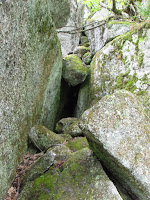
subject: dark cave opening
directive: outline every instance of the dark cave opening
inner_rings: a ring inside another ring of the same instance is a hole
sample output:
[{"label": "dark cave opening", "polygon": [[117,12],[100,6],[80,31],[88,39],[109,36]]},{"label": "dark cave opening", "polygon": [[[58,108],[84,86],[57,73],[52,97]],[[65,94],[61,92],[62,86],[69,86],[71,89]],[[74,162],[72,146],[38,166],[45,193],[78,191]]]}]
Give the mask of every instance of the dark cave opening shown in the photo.
[{"label": "dark cave opening", "polygon": [[63,118],[71,117],[75,117],[75,113],[77,104],[79,89],[80,89],[80,84],[76,86],[67,85],[69,84],[62,78],[61,85],[61,100],[60,109],[59,120]]}]

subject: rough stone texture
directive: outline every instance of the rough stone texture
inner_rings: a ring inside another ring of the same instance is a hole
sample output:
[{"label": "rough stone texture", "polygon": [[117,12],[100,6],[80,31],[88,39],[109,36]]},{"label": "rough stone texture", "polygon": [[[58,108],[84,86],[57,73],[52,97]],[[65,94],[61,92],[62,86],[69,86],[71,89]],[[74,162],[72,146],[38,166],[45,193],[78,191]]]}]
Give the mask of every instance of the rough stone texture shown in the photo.
[{"label": "rough stone texture", "polygon": [[91,50],[87,47],[83,46],[79,46],[75,48],[73,52],[73,54],[75,54],[80,58],[82,59],[83,55]]},{"label": "rough stone texture", "polygon": [[[32,198],[34,200],[40,199],[44,199],[51,200],[49,199],[62,200],[77,200],[81,199],[92,200],[100,200],[104,199],[111,200],[122,200],[118,192],[113,183],[109,180],[107,176],[103,170],[101,165],[99,161],[94,157],[92,151],[87,148],[85,148],[72,154],[72,156],[62,165],[61,170],[57,168],[51,168],[47,173],[26,185],[19,198],[19,200],[28,200]],[[40,186],[43,185],[43,187]]]},{"label": "rough stone texture", "polygon": [[[83,6],[81,2],[77,2],[76,0],[70,0],[70,16],[67,22],[66,26],[62,27],[62,28],[57,30],[58,32],[58,36],[60,40],[62,49],[62,53],[63,57],[67,56],[69,52],[71,52],[79,45],[80,35],[81,37],[80,28],[82,27],[83,19]],[[77,29],[79,29],[80,30],[75,31],[73,31]],[[68,32],[70,33],[67,33]]]},{"label": "rough stone texture", "polygon": [[64,134],[68,134],[72,136],[73,137],[82,136],[83,134],[81,130],[78,125],[79,121],[79,119],[77,118],[64,118],[60,120],[56,125],[56,132],[59,133]]},{"label": "rough stone texture", "polygon": [[[104,47],[106,43],[110,41],[116,37],[129,31],[131,31],[130,30],[134,23],[130,23],[125,21],[120,21],[114,20],[106,21],[111,17],[115,15],[107,10],[108,9],[103,8],[102,9],[94,14],[92,18],[87,20],[86,25],[87,25],[85,30],[87,35],[90,42],[90,48],[91,52],[95,53],[103,47]],[[89,29],[91,30],[88,30]]]},{"label": "rough stone texture", "polygon": [[139,27],[135,27],[136,30],[130,32],[122,35],[118,37],[108,44],[101,50],[96,54],[91,64],[91,91],[90,98],[93,102],[108,94],[112,94],[115,90],[120,89],[125,89],[134,93],[137,94],[140,100],[144,105],[150,117],[150,29],[145,27],[150,25],[148,23],[145,25],[139,25]]},{"label": "rough stone texture", "polygon": [[65,80],[69,85],[74,86],[75,86],[81,83],[85,80],[87,75],[88,75],[89,71],[85,66],[84,67],[81,60],[77,55],[71,54],[73,55],[69,55],[64,58],[63,70],[63,74],[62,75]]},{"label": "rough stone texture", "polygon": [[117,180],[123,188],[125,188],[132,198],[132,199],[143,200],[148,200],[150,197],[150,161],[149,157],[150,153],[150,121],[146,116],[143,108],[136,98],[134,94],[124,90],[120,90],[122,91],[118,91],[112,95],[105,96],[96,104],[88,110],[83,113],[82,117],[83,123],[81,124],[84,134],[86,135],[93,150],[107,168]]},{"label": "rough stone texture", "polygon": [[69,18],[70,20],[70,15],[72,11],[70,8],[72,3],[70,0],[49,0],[50,4],[50,9],[49,7],[52,17],[53,21],[55,24],[56,28],[61,28],[65,26],[68,22]]},{"label": "rough stone texture", "polygon": [[7,1],[3,0],[0,2],[1,36],[0,43],[1,49],[0,85],[0,168],[0,199],[3,199],[9,187],[14,176],[16,166],[18,163],[26,147],[27,134],[29,129],[35,123],[42,123],[52,129],[54,125],[59,102],[59,91],[62,67],[62,62],[60,46],[55,30],[54,24],[52,23],[50,11],[51,3],[50,1],[33,0],[15,0]]},{"label": "rough stone texture", "polygon": [[52,146],[59,144],[61,144],[66,140],[59,135],[49,130],[46,127],[39,125],[32,127],[29,133],[29,137],[30,139],[36,148],[37,147],[40,151],[44,151],[46,150]]}]

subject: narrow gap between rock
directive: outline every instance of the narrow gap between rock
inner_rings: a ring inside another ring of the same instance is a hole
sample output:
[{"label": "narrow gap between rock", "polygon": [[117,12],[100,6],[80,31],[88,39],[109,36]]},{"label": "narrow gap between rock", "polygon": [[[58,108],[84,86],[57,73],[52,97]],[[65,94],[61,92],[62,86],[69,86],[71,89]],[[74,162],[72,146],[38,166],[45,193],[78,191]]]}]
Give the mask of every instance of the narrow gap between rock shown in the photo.
[{"label": "narrow gap between rock", "polygon": [[121,186],[121,183],[117,181],[115,177],[114,176],[103,163],[104,162],[100,161],[102,165],[103,169],[111,181],[113,182],[121,196],[124,200],[135,200],[139,199],[132,193],[131,195],[131,191],[126,191],[128,190],[124,188],[122,184]]},{"label": "narrow gap between rock", "polygon": [[79,89],[80,89],[80,85],[75,86],[73,87],[74,86],[69,86],[67,82],[63,79],[62,78],[61,85],[61,98],[60,113],[58,121],[63,118],[71,117],[75,117],[76,108],[77,104]]}]

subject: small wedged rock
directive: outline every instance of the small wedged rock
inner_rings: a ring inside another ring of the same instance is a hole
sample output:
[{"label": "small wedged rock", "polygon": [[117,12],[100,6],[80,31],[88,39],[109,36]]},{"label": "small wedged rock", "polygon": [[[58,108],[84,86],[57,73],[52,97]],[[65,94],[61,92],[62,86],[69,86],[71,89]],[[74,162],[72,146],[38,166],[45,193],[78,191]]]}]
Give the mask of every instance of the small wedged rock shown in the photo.
[{"label": "small wedged rock", "polygon": [[99,161],[93,156],[93,152],[88,148],[83,149],[78,151],[72,154],[72,156],[62,165],[61,169],[54,167],[52,168],[42,176],[31,182],[26,185],[20,195],[19,200],[30,200],[33,196],[35,200],[36,199],[45,199],[49,200],[53,199],[58,200],[80,200],[78,199],[87,200],[100,200],[104,199],[111,200],[122,200],[122,199],[113,183],[109,179],[105,173]]},{"label": "small wedged rock", "polygon": [[135,95],[130,92],[123,90],[121,90],[111,95],[103,97],[100,101],[88,110],[84,112],[81,118],[82,120],[80,125],[89,142],[91,147],[98,157],[119,183],[121,185],[125,188],[133,199],[140,200],[146,200],[150,199],[150,132],[150,121],[146,115],[141,103],[140,104]]},{"label": "small wedged rock", "polygon": [[70,134],[72,137],[83,136],[83,134],[81,130],[78,125],[79,121],[79,119],[77,118],[64,118],[60,120],[56,125],[56,132],[62,134]]},{"label": "small wedged rock", "polygon": [[37,148],[41,151],[45,151],[49,148],[58,144],[61,144],[65,142],[65,139],[59,135],[51,131],[45,127],[41,125],[37,125],[33,127],[32,127],[29,133],[29,137],[32,142],[36,148]]},{"label": "small wedged rock", "polygon": [[90,65],[91,62],[93,57],[93,56],[94,55],[89,52],[88,52],[84,54],[82,58],[82,60],[86,65]]},{"label": "small wedged rock", "polygon": [[75,86],[81,83],[85,80],[87,75],[89,71],[85,66],[84,67],[81,60],[77,55],[71,54],[73,55],[69,55],[64,58],[63,69],[63,77],[68,84],[72,86]]},{"label": "small wedged rock", "polygon": [[75,48],[73,52],[75,54],[80,58],[82,59],[83,55],[88,52],[90,52],[90,49],[87,47],[83,46],[79,46]]}]

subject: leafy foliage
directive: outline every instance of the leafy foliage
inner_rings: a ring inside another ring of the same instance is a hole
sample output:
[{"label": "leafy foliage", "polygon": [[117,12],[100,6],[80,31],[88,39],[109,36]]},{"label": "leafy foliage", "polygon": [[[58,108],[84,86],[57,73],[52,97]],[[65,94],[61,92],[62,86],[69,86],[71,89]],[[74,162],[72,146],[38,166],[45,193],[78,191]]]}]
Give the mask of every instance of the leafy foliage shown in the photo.
[{"label": "leafy foliage", "polygon": [[142,3],[138,1],[135,3],[139,11],[140,16],[144,19],[148,19],[149,18],[150,20],[150,0],[146,0],[148,1],[144,3]]},{"label": "leafy foliage", "polygon": [[[95,12],[101,9],[102,5],[101,7],[101,3],[103,3],[103,0],[84,0],[83,3],[84,4],[85,4],[90,8],[92,12]],[[112,9],[113,11],[113,5],[114,1],[115,3],[119,3],[121,5],[119,6],[124,6],[126,2],[130,1],[128,0],[107,0],[106,3],[108,9]]]}]

